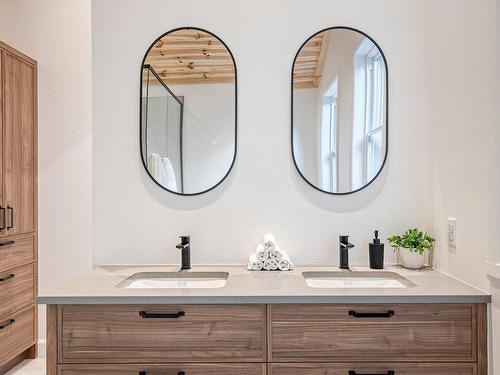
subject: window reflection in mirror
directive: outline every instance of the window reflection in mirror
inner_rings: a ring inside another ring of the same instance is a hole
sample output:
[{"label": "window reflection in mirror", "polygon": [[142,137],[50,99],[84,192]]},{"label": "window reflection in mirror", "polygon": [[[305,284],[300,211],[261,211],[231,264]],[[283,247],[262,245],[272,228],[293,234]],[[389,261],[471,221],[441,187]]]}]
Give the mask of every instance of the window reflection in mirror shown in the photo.
[{"label": "window reflection in mirror", "polygon": [[304,43],[294,60],[292,90],[292,144],[294,161],[301,175],[309,184],[322,191],[334,194],[346,194],[362,189],[375,179],[384,165],[387,151],[387,69],[385,59],[382,52],[375,42],[361,32],[346,28],[332,28],[316,34]]},{"label": "window reflection in mirror", "polygon": [[226,45],[215,35],[207,31],[194,28],[182,28],[166,33],[155,41],[147,52],[143,61],[141,78],[141,152],[143,164],[151,178],[164,189],[177,194],[186,195],[200,194],[214,188],[227,176],[234,162],[236,150],[236,70],[233,57]]}]

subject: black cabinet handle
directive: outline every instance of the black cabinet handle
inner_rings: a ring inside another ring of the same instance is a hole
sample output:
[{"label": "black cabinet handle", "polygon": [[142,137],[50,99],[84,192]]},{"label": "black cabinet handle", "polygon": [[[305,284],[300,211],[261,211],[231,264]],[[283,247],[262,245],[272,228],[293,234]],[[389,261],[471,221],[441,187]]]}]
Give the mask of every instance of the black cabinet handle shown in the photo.
[{"label": "black cabinet handle", "polygon": [[[138,375],[146,375],[146,371],[140,371]],[[185,372],[183,371],[179,371],[177,375],[185,375]]]},{"label": "black cabinet handle", "polygon": [[384,373],[374,374],[363,374],[357,373],[357,372],[353,370],[349,370],[348,375],[394,375],[396,371],[390,370]]},{"label": "black cabinet handle", "polygon": [[391,317],[395,314],[394,311],[390,310],[384,313],[359,313],[353,310],[351,310],[347,313],[351,316],[358,318],[387,318]]},{"label": "black cabinet handle", "polygon": [[15,276],[15,274],[9,274],[9,275],[2,277],[0,277],[0,282],[4,282],[8,280],[13,279]]},{"label": "black cabinet handle", "polygon": [[5,328],[10,325],[15,323],[15,319],[11,319],[3,323],[0,323],[0,330]]},{"label": "black cabinet handle", "polygon": [[7,230],[13,228],[14,222],[14,208],[12,206],[8,205],[6,210],[10,212],[9,218],[10,218],[9,222],[10,221],[7,225]]},{"label": "black cabinet handle", "polygon": [[9,240],[11,241],[0,242],[0,247],[12,245],[16,243],[14,240]]},{"label": "black cabinet handle", "polygon": [[6,225],[5,219],[6,221],[6,215],[5,211],[6,209],[4,207],[0,206],[0,230],[4,230],[5,228],[5,223]]},{"label": "black cabinet handle", "polygon": [[176,313],[148,313],[145,311],[140,311],[139,314],[142,318],[159,318],[161,319],[163,318],[176,319],[186,315],[184,311],[180,311]]}]

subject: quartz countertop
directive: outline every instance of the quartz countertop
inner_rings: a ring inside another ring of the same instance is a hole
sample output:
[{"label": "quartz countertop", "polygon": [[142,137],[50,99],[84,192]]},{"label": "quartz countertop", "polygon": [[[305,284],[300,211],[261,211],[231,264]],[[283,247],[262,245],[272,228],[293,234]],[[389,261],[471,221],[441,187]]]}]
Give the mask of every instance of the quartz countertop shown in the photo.
[{"label": "quartz countertop", "polygon": [[[229,276],[224,287],[218,288],[135,289],[118,288],[117,285],[135,273],[144,272],[177,272],[180,266],[157,265],[152,266],[110,265],[97,267],[87,274],[82,274],[67,282],[61,283],[58,287],[41,289],[37,300],[38,304],[167,304],[171,303],[204,304],[276,303],[484,303],[492,301],[490,295],[465,283],[436,270],[409,270],[395,266],[387,266],[383,271],[395,272],[414,283],[414,287],[398,288],[314,288],[307,285],[301,273],[308,271],[340,271],[335,265],[298,266],[294,271],[282,272],[248,271],[244,265],[194,266],[189,272],[227,272]],[[365,267],[354,267],[351,271],[375,271]]]}]

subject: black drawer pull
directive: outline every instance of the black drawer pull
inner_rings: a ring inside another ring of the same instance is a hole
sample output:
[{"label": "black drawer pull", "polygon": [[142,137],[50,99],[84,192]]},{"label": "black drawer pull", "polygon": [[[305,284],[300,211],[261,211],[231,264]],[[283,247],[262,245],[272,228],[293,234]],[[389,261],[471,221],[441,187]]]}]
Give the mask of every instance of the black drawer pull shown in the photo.
[{"label": "black drawer pull", "polygon": [[148,313],[145,311],[140,311],[139,314],[142,318],[157,318],[164,319],[162,318],[172,319],[176,319],[186,315],[184,311],[180,311],[176,313]]},{"label": "black drawer pull", "polygon": [[10,223],[7,224],[7,230],[12,229],[14,225],[14,208],[12,206],[8,205],[7,207],[7,211],[10,211],[10,217],[9,215],[10,221],[9,219]]},{"label": "black drawer pull", "polygon": [[9,275],[2,277],[0,277],[0,282],[4,282],[14,278],[15,276],[15,274],[9,274]]},{"label": "black drawer pull", "polygon": [[6,328],[6,327],[15,323],[15,319],[11,319],[3,323],[0,323],[0,330]]},{"label": "black drawer pull", "polygon": [[357,373],[357,372],[353,370],[349,370],[348,374],[351,375],[395,375],[395,371],[391,370],[390,370],[385,373],[373,374],[364,374]]},{"label": "black drawer pull", "polygon": [[10,241],[1,242],[0,245],[0,247],[12,245],[16,243],[14,240],[10,240]]},{"label": "black drawer pull", "polygon": [[[140,371],[138,375],[146,375],[146,371]],[[185,372],[183,371],[179,371],[177,375],[185,375]]]},{"label": "black drawer pull", "polygon": [[394,311],[390,310],[385,313],[359,313],[353,310],[350,310],[348,314],[351,316],[358,318],[383,318],[387,317],[387,318],[391,317],[395,314]]}]

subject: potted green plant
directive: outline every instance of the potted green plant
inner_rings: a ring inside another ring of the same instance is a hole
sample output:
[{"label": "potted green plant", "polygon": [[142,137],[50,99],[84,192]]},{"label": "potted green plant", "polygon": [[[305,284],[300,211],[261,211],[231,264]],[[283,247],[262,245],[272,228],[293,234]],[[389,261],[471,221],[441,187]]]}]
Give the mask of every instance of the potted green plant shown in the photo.
[{"label": "potted green plant", "polygon": [[399,250],[400,257],[402,266],[411,269],[419,269],[424,266],[426,253],[432,250],[435,239],[425,232],[417,228],[407,230],[403,235],[395,235],[387,238],[391,247]]}]

